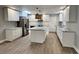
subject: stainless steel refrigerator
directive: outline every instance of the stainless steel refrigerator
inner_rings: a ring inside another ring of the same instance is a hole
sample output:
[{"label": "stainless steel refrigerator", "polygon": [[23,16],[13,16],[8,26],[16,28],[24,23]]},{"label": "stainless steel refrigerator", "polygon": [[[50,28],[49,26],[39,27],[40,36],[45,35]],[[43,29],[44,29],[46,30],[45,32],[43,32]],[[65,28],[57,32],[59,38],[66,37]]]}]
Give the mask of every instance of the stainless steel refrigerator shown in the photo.
[{"label": "stainless steel refrigerator", "polygon": [[19,17],[19,21],[17,21],[17,27],[22,27],[22,36],[25,36],[29,34],[29,19],[25,18],[27,17],[21,16]]}]

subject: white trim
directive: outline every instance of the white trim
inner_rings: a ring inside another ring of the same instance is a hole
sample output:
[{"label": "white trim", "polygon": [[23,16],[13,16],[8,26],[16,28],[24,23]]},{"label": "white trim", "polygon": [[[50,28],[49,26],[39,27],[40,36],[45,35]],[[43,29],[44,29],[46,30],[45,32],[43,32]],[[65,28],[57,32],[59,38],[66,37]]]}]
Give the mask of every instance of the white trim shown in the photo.
[{"label": "white trim", "polygon": [[0,40],[0,43],[2,43],[6,41],[5,38],[4,40]]}]

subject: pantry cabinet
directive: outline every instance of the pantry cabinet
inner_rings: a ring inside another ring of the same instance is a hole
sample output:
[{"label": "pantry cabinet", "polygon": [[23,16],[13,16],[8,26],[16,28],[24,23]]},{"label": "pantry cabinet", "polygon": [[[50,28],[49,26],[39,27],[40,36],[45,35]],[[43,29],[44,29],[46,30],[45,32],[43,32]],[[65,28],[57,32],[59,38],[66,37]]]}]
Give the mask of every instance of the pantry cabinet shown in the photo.
[{"label": "pantry cabinet", "polygon": [[19,21],[19,11],[14,10],[9,8],[4,8],[4,17],[6,21]]}]

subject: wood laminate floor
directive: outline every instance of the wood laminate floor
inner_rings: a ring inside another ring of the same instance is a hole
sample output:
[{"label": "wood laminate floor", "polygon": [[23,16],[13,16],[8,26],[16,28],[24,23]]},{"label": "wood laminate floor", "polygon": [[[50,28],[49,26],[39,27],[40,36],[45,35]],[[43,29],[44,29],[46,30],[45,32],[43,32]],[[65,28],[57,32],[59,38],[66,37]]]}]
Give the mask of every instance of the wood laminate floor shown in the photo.
[{"label": "wood laminate floor", "polygon": [[[31,43],[28,37],[28,36],[23,37],[19,39],[15,40],[11,42],[6,42],[2,44],[0,44],[0,54],[70,54],[77,53],[73,50],[75,49],[69,48],[63,48],[60,43],[55,33],[49,33],[48,37],[47,35],[46,41],[42,44],[36,43]],[[40,37],[40,39],[41,39],[41,38]]]}]

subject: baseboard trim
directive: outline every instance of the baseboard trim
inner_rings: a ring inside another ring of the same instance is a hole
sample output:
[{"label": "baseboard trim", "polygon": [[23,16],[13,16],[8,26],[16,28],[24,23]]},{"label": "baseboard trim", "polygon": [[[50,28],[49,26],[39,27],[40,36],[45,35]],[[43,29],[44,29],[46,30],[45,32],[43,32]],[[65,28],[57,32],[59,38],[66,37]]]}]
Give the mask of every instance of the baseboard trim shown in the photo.
[{"label": "baseboard trim", "polygon": [[0,44],[6,41],[7,40],[0,40]]}]

